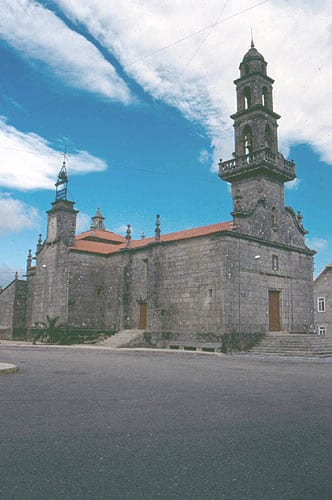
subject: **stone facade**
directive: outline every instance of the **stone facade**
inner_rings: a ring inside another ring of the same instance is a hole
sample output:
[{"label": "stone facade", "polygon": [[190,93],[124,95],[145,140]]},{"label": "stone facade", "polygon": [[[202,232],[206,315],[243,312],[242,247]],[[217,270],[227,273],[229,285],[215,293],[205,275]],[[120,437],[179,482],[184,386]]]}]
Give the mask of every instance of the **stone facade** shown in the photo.
[{"label": "stone facade", "polygon": [[316,332],[321,335],[332,337],[332,264],[325,266],[325,268],[314,281],[314,292],[315,314],[315,318]]},{"label": "stone facade", "polygon": [[0,292],[0,339],[9,339],[16,335],[21,335],[24,331],[26,323],[26,313],[27,281],[16,279]]},{"label": "stone facade", "polygon": [[56,186],[56,199],[48,213],[48,229],[46,241],[38,246],[35,267],[28,259],[27,280],[27,293],[25,326],[31,329],[46,321],[47,316],[55,318],[72,330],[105,331],[140,328],[150,332],[154,340],[160,343],[171,339],[215,342],[225,333],[265,333],[269,331],[283,331],[293,333],[309,333],[313,327],[313,252],[305,246],[304,237],[306,233],[299,213],[284,205],[284,183],[295,178],[295,164],[284,159],[277,149],[277,114],[273,111],[272,94],[272,79],[266,75],[266,61],[252,46],[240,65],[240,78],[235,81],[237,92],[237,112],[233,115],[235,134],[235,152],[231,160],[220,162],[219,176],[232,184],[232,194],[234,205],[232,221],[166,235],[160,234],[160,221],[157,215],[155,238],[132,240],[129,226],[126,238],[107,230],[100,209],[92,220],[91,230],[74,237],[77,212],[73,203],[66,199],[68,178],[63,164]]}]

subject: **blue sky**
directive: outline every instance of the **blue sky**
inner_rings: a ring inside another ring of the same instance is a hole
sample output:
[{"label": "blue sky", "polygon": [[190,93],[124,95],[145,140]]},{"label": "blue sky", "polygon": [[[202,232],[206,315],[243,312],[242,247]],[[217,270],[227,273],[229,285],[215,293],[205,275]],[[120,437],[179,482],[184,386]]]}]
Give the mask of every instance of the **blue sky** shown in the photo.
[{"label": "blue sky", "polygon": [[309,230],[308,245],[318,251],[315,267],[316,273],[332,260],[332,232],[328,216],[331,212],[332,150],[331,114],[332,92],[332,10],[327,0],[284,0],[273,1],[235,0],[195,2],[191,0],[133,0],[126,2],[115,0],[3,0],[0,24],[0,153],[0,284],[4,285],[12,279],[16,271],[23,274],[28,248],[35,249],[39,232],[46,236],[46,212],[54,198],[54,183],[62,162],[62,153],[67,147],[71,197],[80,211],[77,229],[85,231],[99,206],[105,216],[108,229],[121,232],[126,224],[131,223],[136,238],[153,234],[156,213],[160,213],[163,233],[231,219],[232,205],[229,190],[216,174],[218,158],[230,158],[233,148],[233,132],[230,114],[235,111],[235,88],[232,82],[238,75],[238,66],[250,43],[250,32],[253,27],[256,46],[268,62],[268,74],[275,79],[273,108],[282,115],[279,126],[279,145],[282,152],[297,163],[298,180],[286,189],[286,203],[303,213],[305,227]]}]

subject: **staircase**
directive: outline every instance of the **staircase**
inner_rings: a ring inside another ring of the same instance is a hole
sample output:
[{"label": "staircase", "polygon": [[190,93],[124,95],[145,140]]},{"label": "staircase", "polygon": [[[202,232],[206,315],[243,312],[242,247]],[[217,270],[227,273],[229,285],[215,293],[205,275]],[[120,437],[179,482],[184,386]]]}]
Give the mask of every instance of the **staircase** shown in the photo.
[{"label": "staircase", "polygon": [[134,329],[130,330],[128,329],[126,330],[122,330],[101,342],[100,341],[99,345],[114,348],[130,347],[134,347],[135,344],[144,342],[144,330]]},{"label": "staircase", "polygon": [[264,337],[262,341],[249,352],[255,354],[290,356],[323,357],[332,357],[332,337],[325,337],[316,335],[304,334],[269,333]]}]

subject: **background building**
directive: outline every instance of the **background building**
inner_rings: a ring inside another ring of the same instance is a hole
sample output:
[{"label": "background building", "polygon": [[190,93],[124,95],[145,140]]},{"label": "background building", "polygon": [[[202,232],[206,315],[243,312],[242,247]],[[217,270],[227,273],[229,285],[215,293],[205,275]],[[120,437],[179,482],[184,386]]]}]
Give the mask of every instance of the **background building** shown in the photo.
[{"label": "background building", "polygon": [[328,264],[325,268],[314,281],[314,291],[315,313],[315,318],[316,330],[319,335],[328,336],[332,337],[332,265]]}]

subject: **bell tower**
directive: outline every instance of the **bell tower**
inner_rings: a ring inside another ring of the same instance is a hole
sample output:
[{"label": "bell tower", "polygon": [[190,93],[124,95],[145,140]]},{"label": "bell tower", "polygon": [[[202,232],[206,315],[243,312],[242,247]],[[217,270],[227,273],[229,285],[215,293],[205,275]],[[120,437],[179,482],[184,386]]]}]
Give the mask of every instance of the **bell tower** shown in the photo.
[{"label": "bell tower", "polygon": [[74,202],[67,200],[68,188],[68,178],[66,166],[66,161],[64,160],[55,185],[56,191],[55,196],[55,200],[52,204],[52,208],[47,212],[48,216],[48,220],[47,243],[56,243],[62,241],[66,246],[70,246],[74,243],[76,227],[76,218],[78,211],[74,209]]},{"label": "bell tower", "polygon": [[233,210],[232,214],[239,231],[270,240],[279,239],[276,234],[283,219],[285,210],[284,201],[284,183],[293,180],[296,176],[294,163],[285,159],[278,149],[278,136],[277,132],[279,115],[273,110],[273,97],[272,93],[274,80],[267,75],[267,64],[263,57],[257,50],[252,42],[249,50],[245,55],[240,65],[240,77],[235,80],[237,100],[237,110],[231,117],[234,121],[235,149],[232,160],[224,161],[220,160],[219,167],[219,177],[232,184]]}]

